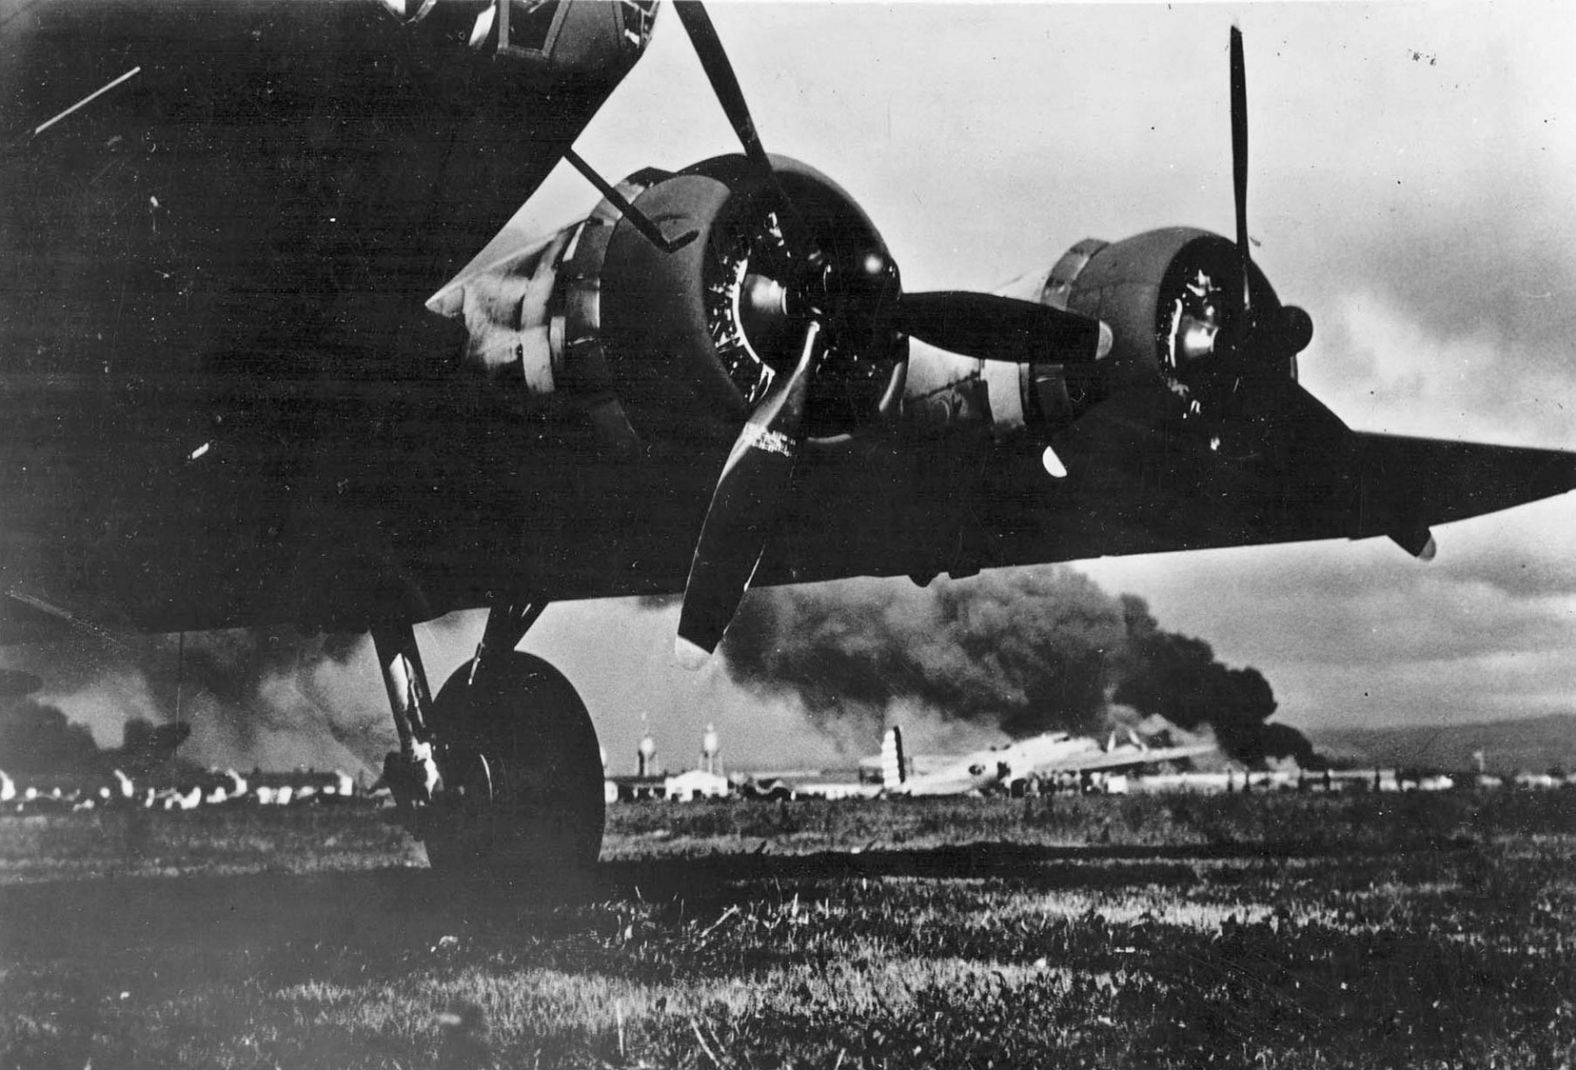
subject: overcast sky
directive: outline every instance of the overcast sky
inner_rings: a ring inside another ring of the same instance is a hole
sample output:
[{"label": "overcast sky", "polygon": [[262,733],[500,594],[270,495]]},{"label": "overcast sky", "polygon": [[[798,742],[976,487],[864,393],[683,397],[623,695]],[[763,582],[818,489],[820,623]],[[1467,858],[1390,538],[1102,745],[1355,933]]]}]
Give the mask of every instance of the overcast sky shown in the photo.
[{"label": "overcast sky", "polygon": [[[1226,34],[1233,20],[1245,31],[1251,129],[1250,225],[1258,259],[1283,298],[1310,309],[1317,335],[1302,359],[1303,382],[1355,428],[1576,449],[1576,5],[1520,3],[1446,5],[1267,3],[1208,5],[721,3],[711,8],[768,148],[812,162],[850,191],[878,222],[912,289],[993,286],[1053,259],[1083,236],[1115,239],[1159,225],[1186,224],[1232,233]],[[1576,709],[1576,495],[1437,530],[1439,559],[1422,566],[1386,540],[1103,560],[1081,566],[1109,590],[1145,596],[1164,627],[1206,638],[1225,662],[1258,666],[1274,686],[1283,720],[1301,727],[1475,719]],[[825,745],[794,730],[794,715],[741,695],[713,668],[695,678],[667,664],[676,611],[652,612],[617,603],[554,607],[525,644],[556,659],[583,690],[615,757],[632,748],[643,709],[675,759],[688,758],[703,720],[715,717],[736,758],[815,757]],[[650,164],[676,167],[735,147],[676,20],[665,11],[650,51],[579,143],[582,153],[610,175]],[[522,226],[568,218],[593,198],[574,175],[557,173],[528,208]],[[610,664],[608,635],[631,652]]]},{"label": "overcast sky", "polygon": [[[1355,428],[1576,449],[1576,4],[1513,3],[1444,5],[1269,3],[1199,5],[711,3],[710,7],[768,148],[812,163],[854,194],[881,228],[910,288],[989,288],[1053,260],[1084,236],[1114,240],[1158,225],[1187,224],[1232,233],[1226,34],[1235,20],[1246,34],[1252,161],[1249,207],[1257,258],[1283,299],[1309,309],[1317,331],[1302,359],[1303,382]],[[1576,707],[1576,494],[1437,531],[1439,559],[1422,566],[1386,540],[1107,560],[1079,565],[1109,591],[1144,596],[1163,627],[1208,639],[1224,662],[1260,668],[1280,699],[1279,719],[1300,727],[1518,717]],[[618,602],[551,606],[524,646],[555,661],[585,695],[616,769],[629,764],[645,713],[670,767],[690,762],[707,720],[722,730],[725,760],[756,765],[832,762],[836,750],[783,703],[766,703],[733,687],[718,664],[692,676],[671,662],[677,612]],[[662,11],[652,47],[577,145],[608,176],[654,164],[672,168],[738,149],[672,11]],[[562,166],[515,223],[538,232],[586,213],[597,195]],[[482,616],[419,629],[435,685],[474,648]],[[371,656],[334,670],[370,719],[386,715]]]}]

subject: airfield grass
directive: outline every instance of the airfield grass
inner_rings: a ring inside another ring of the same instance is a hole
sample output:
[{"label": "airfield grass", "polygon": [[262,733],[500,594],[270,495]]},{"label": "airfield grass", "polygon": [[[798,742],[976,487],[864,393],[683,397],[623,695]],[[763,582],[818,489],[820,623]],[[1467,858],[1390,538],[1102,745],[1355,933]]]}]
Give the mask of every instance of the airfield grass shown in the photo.
[{"label": "airfield grass", "polygon": [[603,864],[568,897],[554,902],[487,884],[443,882],[421,867],[421,851],[371,810],[84,814],[0,820],[0,1067],[821,1067],[1572,1067],[1576,1056],[1576,791],[1530,794],[1160,797],[618,806],[611,809]]}]

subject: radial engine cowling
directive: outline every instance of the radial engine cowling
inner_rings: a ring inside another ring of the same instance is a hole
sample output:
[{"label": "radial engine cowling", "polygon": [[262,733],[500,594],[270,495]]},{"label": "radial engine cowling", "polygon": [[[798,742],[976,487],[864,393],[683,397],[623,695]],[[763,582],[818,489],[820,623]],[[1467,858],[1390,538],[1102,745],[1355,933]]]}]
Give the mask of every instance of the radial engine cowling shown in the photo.
[{"label": "radial engine cowling", "polygon": [[[791,305],[791,284],[826,267],[873,255],[890,264],[890,256],[875,226],[847,193],[815,169],[785,157],[771,157],[777,178],[792,203],[797,227],[788,227],[774,192],[740,155],[712,159],[649,183],[634,202],[672,239],[694,232],[695,239],[675,252],[663,252],[644,239],[627,219],[613,229],[599,273],[602,343],[609,369],[639,428],[657,430],[669,437],[732,440],[745,416],[760,402],[776,377],[788,374],[799,357],[806,321]],[[907,341],[879,319],[852,317],[828,324],[826,352],[807,407],[808,435],[813,439],[835,438],[892,409],[900,393]]]},{"label": "radial engine cowling", "polygon": [[[466,364],[514,390],[529,410],[586,411],[601,438],[622,450],[635,450],[644,438],[728,442],[777,376],[788,373],[797,357],[804,328],[782,280],[801,277],[805,259],[831,264],[876,255],[891,263],[879,232],[854,201],[824,175],[796,161],[774,156],[776,174],[808,236],[793,247],[786,239],[774,193],[738,155],[711,159],[676,174],[649,168],[626,179],[618,190],[672,240],[694,235],[677,249],[658,249],[607,199],[584,221],[486,268],[433,298],[433,310],[466,321]],[[815,381],[808,428],[811,439],[833,440],[893,410],[901,394],[908,341],[880,319],[851,318],[833,325],[822,371]]]},{"label": "radial engine cowling", "polygon": [[1113,329],[1113,346],[1109,357],[1093,368],[1072,370],[1059,365],[1033,365],[1027,370],[1024,387],[1026,416],[1044,432],[1053,432],[1078,418],[1092,404],[1120,390],[1150,388],[1158,381],[1178,397],[1183,415],[1219,421],[1240,406],[1244,381],[1290,383],[1296,379],[1296,353],[1306,345],[1312,327],[1302,310],[1281,305],[1265,275],[1250,264],[1251,313],[1245,313],[1242,263],[1235,244],[1218,235],[1192,228],[1166,228],[1112,243],[1091,239],[1076,244],[1050,270],[1021,277],[1002,291],[1008,295],[1099,318]]}]

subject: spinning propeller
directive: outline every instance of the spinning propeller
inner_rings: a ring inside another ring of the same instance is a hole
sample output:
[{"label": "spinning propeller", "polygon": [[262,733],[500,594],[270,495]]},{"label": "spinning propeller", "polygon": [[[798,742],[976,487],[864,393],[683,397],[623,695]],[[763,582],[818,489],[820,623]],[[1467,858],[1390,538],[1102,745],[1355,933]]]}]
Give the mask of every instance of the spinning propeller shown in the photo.
[{"label": "spinning propeller", "polygon": [[751,277],[748,290],[758,314],[797,324],[803,333],[798,358],[788,375],[778,376],[748,419],[723,467],[697,543],[684,598],[675,653],[684,665],[697,668],[716,647],[742,599],[779,514],[804,439],[811,388],[826,355],[828,333],[866,338],[877,330],[906,334],[952,352],[983,359],[1077,364],[1095,360],[1111,347],[1110,330],[1098,321],[1039,304],[982,293],[943,291],[903,295],[896,266],[880,250],[868,249],[830,260],[810,243],[809,230],[773,169],[733,70],[707,12],[698,0],[676,0],[674,7],[692,41],[704,71],[751,164],[781,206],[783,232],[793,265],[786,278]]}]

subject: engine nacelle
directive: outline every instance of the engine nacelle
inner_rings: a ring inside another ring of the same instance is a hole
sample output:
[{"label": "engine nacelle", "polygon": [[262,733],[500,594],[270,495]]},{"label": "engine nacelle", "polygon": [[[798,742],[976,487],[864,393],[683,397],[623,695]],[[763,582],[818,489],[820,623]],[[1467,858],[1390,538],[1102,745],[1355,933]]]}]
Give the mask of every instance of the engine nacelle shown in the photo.
[{"label": "engine nacelle", "polygon": [[1197,229],[1171,228],[1148,232],[1114,243],[1089,238],[1072,247],[1051,267],[1026,274],[997,290],[1001,296],[1048,305],[1103,321],[1113,333],[1110,351],[1094,362],[1076,364],[1041,362],[1014,363],[969,359],[916,343],[908,374],[905,425],[914,435],[946,434],[967,427],[986,428],[999,438],[1027,432],[1042,440],[1076,421],[1092,406],[1122,390],[1166,388],[1177,398],[1177,415],[1212,436],[1228,413],[1239,410],[1239,380],[1280,374],[1278,361],[1285,359],[1285,376],[1295,379],[1295,357],[1311,327],[1300,310],[1284,309],[1257,266],[1251,267],[1253,315],[1244,317],[1241,263],[1235,245],[1223,237]]},{"label": "engine nacelle", "polygon": [[[674,253],[655,248],[625,219],[613,230],[600,272],[602,340],[608,365],[640,428],[660,429],[666,437],[732,440],[745,416],[760,402],[776,377],[788,374],[799,357],[806,322],[790,305],[789,284],[816,264],[835,265],[871,254],[890,260],[886,246],[871,220],[848,194],[819,171],[789,158],[772,156],[775,177],[792,204],[793,219],[785,220],[774,190],[741,155],[710,159],[647,185],[633,202],[672,239],[694,231],[696,238]],[[895,407],[907,358],[907,339],[877,321],[831,322],[825,334],[825,353],[807,405],[807,432],[812,441],[838,438]]]},{"label": "engine nacelle", "polygon": [[[459,281],[428,303],[434,311],[466,322],[466,365],[506,385],[529,411],[585,411],[601,439],[621,449],[637,450],[641,439],[729,441],[778,375],[788,373],[803,335],[780,280],[800,271],[801,250],[789,246],[772,189],[737,155],[705,161],[676,174],[649,168],[626,179],[617,190],[671,239],[695,235],[678,249],[658,248],[606,198],[589,218]],[[878,323],[853,323],[833,332],[814,388],[809,431],[812,439],[832,440],[897,407],[907,353],[907,339]],[[848,194],[811,167],[774,157],[776,172],[808,237],[803,242],[828,262],[887,251],[873,224]]]},{"label": "engine nacelle", "polygon": [[[1100,319],[1113,329],[1113,346],[1108,358],[1092,366],[1032,365],[1025,369],[1023,400],[1026,422],[1048,434],[1076,420],[1090,405],[1121,389],[1140,388],[1161,382],[1177,395],[1185,411],[1196,411],[1212,370],[1226,357],[1227,340],[1239,338],[1243,307],[1241,263],[1236,246],[1224,237],[1196,228],[1155,229],[1112,244],[1091,238],[1072,246],[1051,269],[1023,276],[1000,291],[1005,295],[1033,301]],[[1282,307],[1266,277],[1252,264],[1250,283],[1254,311],[1277,315]],[[1295,351],[1287,355],[1286,376],[1295,380]]]}]

